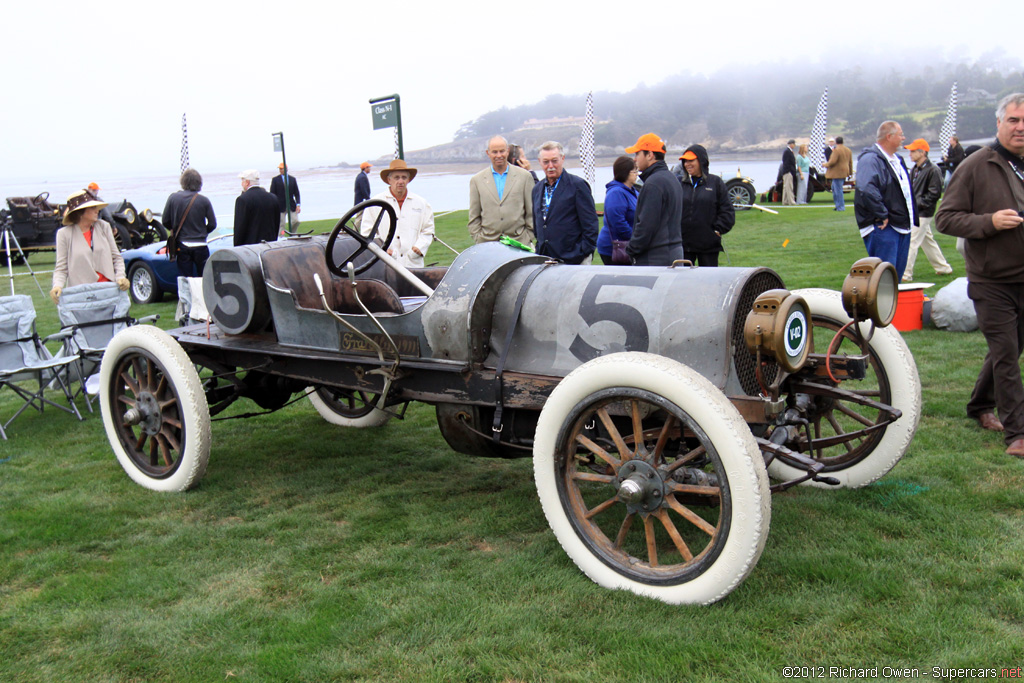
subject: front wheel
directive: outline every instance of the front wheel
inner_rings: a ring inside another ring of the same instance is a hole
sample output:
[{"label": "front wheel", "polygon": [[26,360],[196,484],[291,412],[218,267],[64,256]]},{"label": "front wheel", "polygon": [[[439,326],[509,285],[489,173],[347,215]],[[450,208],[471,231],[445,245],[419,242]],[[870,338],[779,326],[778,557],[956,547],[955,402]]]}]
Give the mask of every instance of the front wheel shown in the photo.
[{"label": "front wheel", "polygon": [[136,325],[120,332],[111,340],[104,354],[100,372],[100,399],[103,422],[109,440],[119,462],[130,478],[143,487],[158,491],[183,491],[195,487],[204,475],[210,454],[211,436],[208,404],[195,368],[180,345],[167,333],[152,326]]},{"label": "front wheel", "polygon": [[115,221],[111,226],[116,246],[121,251],[125,251],[134,247],[129,229],[125,226]]},{"label": "front wheel", "polygon": [[376,427],[384,424],[391,418],[390,414],[375,407],[379,395],[339,388],[323,386],[319,386],[308,393],[309,400],[324,420],[338,426],[361,428]]},{"label": "front wheel", "polygon": [[[809,430],[815,439],[835,438],[835,445],[811,449],[808,455],[825,465],[824,474],[839,480],[844,487],[857,488],[874,482],[890,471],[904,455],[916,430],[921,415],[921,386],[913,356],[900,334],[894,327],[876,328],[873,336],[867,344],[868,364],[866,377],[862,380],[848,380],[839,384],[839,388],[899,409],[903,416],[884,428],[858,437],[855,433],[883,418],[881,411],[837,398],[811,397],[808,409]],[[805,299],[812,313],[813,335],[816,353],[824,353],[836,334],[850,319],[843,308],[839,292],[822,289],[805,289],[793,292]],[[783,480],[801,477],[806,474],[775,459],[768,469],[771,476]],[[854,343],[852,333],[847,328],[834,351],[835,355],[859,355],[864,352]],[[835,488],[825,483],[809,481],[804,485]]]},{"label": "front wheel", "polygon": [[157,282],[155,274],[150,266],[142,262],[137,262],[130,267],[128,278],[130,282],[130,293],[135,303],[144,304],[156,303],[162,299],[163,294]]},{"label": "front wheel", "polygon": [[568,375],[551,394],[539,416],[534,445],[535,480],[544,513],[559,542],[571,558],[593,581],[607,588],[627,590],[673,604],[707,604],[725,597],[754,569],[764,546],[770,523],[770,499],[768,479],[759,449],[745,422],[723,393],[694,370],[667,358],[641,353],[619,353],[592,359]]}]

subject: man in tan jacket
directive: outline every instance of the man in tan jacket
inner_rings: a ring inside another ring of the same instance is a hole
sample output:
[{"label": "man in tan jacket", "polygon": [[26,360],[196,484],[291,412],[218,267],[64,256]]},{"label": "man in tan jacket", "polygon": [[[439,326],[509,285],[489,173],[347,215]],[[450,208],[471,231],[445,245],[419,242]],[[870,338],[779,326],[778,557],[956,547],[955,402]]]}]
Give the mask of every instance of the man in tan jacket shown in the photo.
[{"label": "man in tan jacket", "polygon": [[834,211],[845,211],[845,202],[843,192],[843,184],[846,178],[853,175],[852,153],[850,149],[844,145],[842,136],[836,136],[836,145],[826,164],[826,179],[830,180],[834,203]]},{"label": "man in tan jacket", "polygon": [[488,142],[486,153],[491,162],[490,167],[486,168],[471,178],[468,223],[468,230],[475,243],[495,241],[506,235],[527,245],[534,240],[532,204],[533,177],[529,172],[517,166],[508,164],[508,144],[504,137],[496,136]]}]

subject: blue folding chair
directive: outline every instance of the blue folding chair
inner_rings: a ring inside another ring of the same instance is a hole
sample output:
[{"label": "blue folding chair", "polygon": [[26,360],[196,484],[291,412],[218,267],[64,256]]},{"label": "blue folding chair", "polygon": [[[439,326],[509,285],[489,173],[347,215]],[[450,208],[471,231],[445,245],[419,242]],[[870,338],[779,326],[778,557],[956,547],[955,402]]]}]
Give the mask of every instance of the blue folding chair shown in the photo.
[{"label": "blue folding chair", "polygon": [[[74,354],[54,359],[37,335],[35,327],[36,314],[30,297],[25,295],[0,296],[0,389],[9,388],[23,400],[23,404],[14,415],[5,421],[0,418],[0,438],[7,439],[6,428],[30,406],[42,413],[46,404],[75,415],[79,420],[83,419],[76,406],[70,389],[69,370],[79,359]],[[52,383],[60,388],[68,400],[69,408],[44,398],[44,390]],[[27,382],[35,383],[39,389],[29,389],[22,385]]]},{"label": "blue folding chair", "polygon": [[[131,301],[128,291],[121,291],[115,283],[106,282],[77,285],[64,289],[58,303],[58,313],[62,327],[61,333],[50,338],[63,338],[63,346],[56,356],[61,357],[78,356],[77,360],[72,369],[72,380],[79,382],[79,388],[73,395],[84,395],[90,412],[92,412],[92,400],[86,383],[98,370],[105,349],[115,334],[138,321],[129,316]],[[143,320],[147,322],[156,319],[160,316],[150,316]]]}]

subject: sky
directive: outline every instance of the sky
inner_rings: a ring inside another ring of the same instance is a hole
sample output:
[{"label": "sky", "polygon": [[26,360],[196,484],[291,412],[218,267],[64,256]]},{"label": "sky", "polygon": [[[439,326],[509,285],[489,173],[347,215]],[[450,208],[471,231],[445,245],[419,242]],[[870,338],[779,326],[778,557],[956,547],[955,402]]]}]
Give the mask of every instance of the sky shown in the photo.
[{"label": "sky", "polygon": [[542,3],[440,1],[250,2],[129,2],[98,0],[87,3],[59,1],[9,3],[4,10],[4,52],[0,72],[6,92],[0,112],[0,177],[32,183],[54,179],[176,175],[179,170],[182,114],[187,114],[190,162],[202,173],[258,168],[270,173],[281,159],[273,150],[272,133],[283,131],[289,167],[295,170],[375,158],[394,153],[393,129],[373,131],[369,99],[400,93],[406,151],[449,142],[460,125],[494,109],[532,103],[554,93],[625,92],[642,83],[652,86],[682,71],[712,75],[726,64],[778,62],[783,75],[798,78],[800,65],[836,59],[849,66],[863,59],[884,59],[902,49],[943,59],[972,61],[992,49],[1010,49],[993,42],[993,14],[972,13],[961,3],[932,0],[923,13],[919,3],[868,1],[844,5],[749,2],[687,3],[652,0],[636,4],[565,1]]}]

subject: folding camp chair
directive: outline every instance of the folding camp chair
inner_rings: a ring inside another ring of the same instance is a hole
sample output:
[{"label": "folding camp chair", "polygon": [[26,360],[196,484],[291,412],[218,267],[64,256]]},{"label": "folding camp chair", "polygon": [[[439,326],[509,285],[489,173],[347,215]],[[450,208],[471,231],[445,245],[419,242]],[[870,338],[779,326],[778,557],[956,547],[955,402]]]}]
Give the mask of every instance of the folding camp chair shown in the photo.
[{"label": "folding camp chair", "polygon": [[[131,301],[128,292],[119,290],[115,283],[105,282],[72,286],[63,290],[58,305],[58,313],[62,326],[63,346],[58,356],[77,356],[78,360],[72,370],[72,379],[79,382],[79,387],[74,395],[84,394],[88,409],[92,413],[92,398],[87,388],[87,382],[97,371],[106,347],[115,334],[138,321],[129,316]],[[159,316],[151,316],[144,321],[156,320]]]},{"label": "folding camp chair", "polygon": [[[79,420],[83,419],[76,406],[70,389],[69,370],[78,360],[76,354],[54,359],[39,338],[35,329],[36,314],[30,297],[25,295],[0,296],[0,388],[9,387],[25,402],[12,417],[6,421],[0,420],[0,438],[7,439],[6,428],[30,406],[41,412],[46,404],[75,415]],[[44,398],[44,389],[52,382],[61,388],[69,403],[69,408]],[[38,384],[38,390],[30,390],[19,384],[27,381],[33,381]]]},{"label": "folding camp chair", "polygon": [[185,277],[179,276],[177,280],[179,298],[176,310],[176,319],[181,326],[190,325],[213,321],[206,307],[202,287],[203,277]]}]

